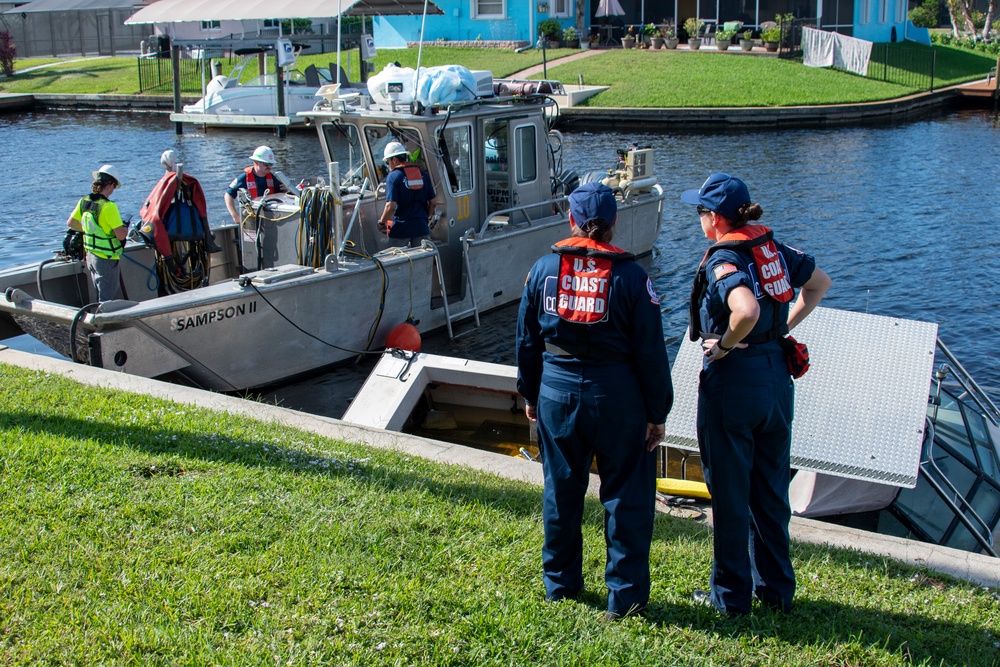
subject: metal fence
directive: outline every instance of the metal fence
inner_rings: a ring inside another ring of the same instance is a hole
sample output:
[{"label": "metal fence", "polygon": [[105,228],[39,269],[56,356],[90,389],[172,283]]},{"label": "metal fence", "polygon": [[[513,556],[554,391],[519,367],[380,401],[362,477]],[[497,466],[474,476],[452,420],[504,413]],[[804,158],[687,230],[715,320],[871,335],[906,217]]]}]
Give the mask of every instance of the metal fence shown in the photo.
[{"label": "metal fence", "polygon": [[933,91],[936,60],[935,50],[928,48],[921,48],[904,43],[877,43],[873,45],[868,70],[868,78],[897,84],[922,90]]},{"label": "metal fence", "polygon": [[781,30],[778,53],[779,57],[789,59],[801,58],[803,54],[802,43],[803,29],[807,27],[812,28],[818,28],[818,18],[800,18],[788,22],[784,21],[778,22]]},{"label": "metal fence", "polygon": [[[139,93],[157,93],[168,94],[173,92],[173,72],[171,59],[158,57],[156,53],[137,57],[139,88]],[[201,90],[202,68],[210,61],[198,59],[179,59],[181,90]],[[205,72],[206,81],[211,79],[211,72]]]},{"label": "metal fence", "polygon": [[69,55],[104,55],[113,56],[123,52],[135,52],[139,50],[140,41],[146,37],[148,26],[125,26],[124,21],[134,12],[130,10],[111,9],[107,10],[33,12],[29,13],[0,15],[0,30],[9,30],[16,46],[18,57],[53,57]]}]

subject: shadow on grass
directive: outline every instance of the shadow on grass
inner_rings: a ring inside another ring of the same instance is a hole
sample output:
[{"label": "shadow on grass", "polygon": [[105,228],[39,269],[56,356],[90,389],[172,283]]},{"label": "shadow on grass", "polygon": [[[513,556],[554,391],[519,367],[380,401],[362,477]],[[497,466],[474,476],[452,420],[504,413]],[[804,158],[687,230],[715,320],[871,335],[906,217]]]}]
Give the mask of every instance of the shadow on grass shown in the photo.
[{"label": "shadow on grass", "polygon": [[829,661],[822,664],[865,664],[872,661],[872,651],[902,657],[906,664],[963,665],[1000,665],[994,641],[982,628],[959,622],[936,619],[916,609],[899,609],[895,611],[846,605],[830,600],[796,600],[793,611],[787,614],[757,607],[746,617],[723,618],[712,610],[701,606],[673,604],[651,605],[647,617],[650,622],[664,626],[684,625],[696,630],[756,641],[771,638],[785,644],[814,650]]}]

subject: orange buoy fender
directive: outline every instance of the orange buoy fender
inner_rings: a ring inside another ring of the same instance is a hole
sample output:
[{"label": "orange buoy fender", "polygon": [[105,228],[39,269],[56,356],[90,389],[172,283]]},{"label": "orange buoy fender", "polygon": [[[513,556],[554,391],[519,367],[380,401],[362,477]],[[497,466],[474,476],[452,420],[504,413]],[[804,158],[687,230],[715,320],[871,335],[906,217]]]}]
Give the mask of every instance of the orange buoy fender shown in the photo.
[{"label": "orange buoy fender", "polygon": [[421,347],[421,337],[417,328],[412,324],[404,322],[394,327],[389,333],[386,338],[385,346],[388,348],[396,348],[414,352],[418,352]]}]

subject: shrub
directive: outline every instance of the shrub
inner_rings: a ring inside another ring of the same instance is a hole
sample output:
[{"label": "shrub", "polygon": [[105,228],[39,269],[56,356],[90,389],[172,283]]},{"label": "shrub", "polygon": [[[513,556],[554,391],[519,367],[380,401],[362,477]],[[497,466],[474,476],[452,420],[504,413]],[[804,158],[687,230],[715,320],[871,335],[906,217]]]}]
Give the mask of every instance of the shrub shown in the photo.
[{"label": "shrub", "polygon": [[774,26],[761,31],[761,37],[762,41],[775,43],[779,41],[781,37],[781,30],[780,26]]},{"label": "shrub", "polygon": [[16,50],[8,30],[0,31],[0,70],[5,76],[10,77],[14,75],[14,62],[16,55]]},{"label": "shrub", "polygon": [[559,41],[563,29],[561,23],[555,19],[547,19],[539,24],[539,34],[552,41]]},{"label": "shrub", "polygon": [[672,39],[676,37],[676,31],[673,23],[665,19],[659,29],[659,36],[665,39]]},{"label": "shrub", "polygon": [[562,32],[562,37],[563,41],[570,42],[579,39],[579,33],[575,27],[572,26],[564,28]]},{"label": "shrub", "polygon": [[939,4],[938,0],[926,0],[919,6],[909,11],[908,18],[916,27],[931,28],[936,28],[938,24],[939,8]]}]

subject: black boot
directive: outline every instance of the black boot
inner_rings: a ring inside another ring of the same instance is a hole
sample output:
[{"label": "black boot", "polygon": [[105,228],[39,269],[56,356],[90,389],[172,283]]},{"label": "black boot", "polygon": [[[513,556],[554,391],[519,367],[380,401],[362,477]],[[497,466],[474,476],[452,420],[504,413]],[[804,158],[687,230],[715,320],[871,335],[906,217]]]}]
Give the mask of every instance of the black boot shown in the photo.
[{"label": "black boot", "polygon": [[205,237],[205,247],[208,253],[215,253],[222,252],[223,248],[215,243],[214,234],[207,234]]}]

